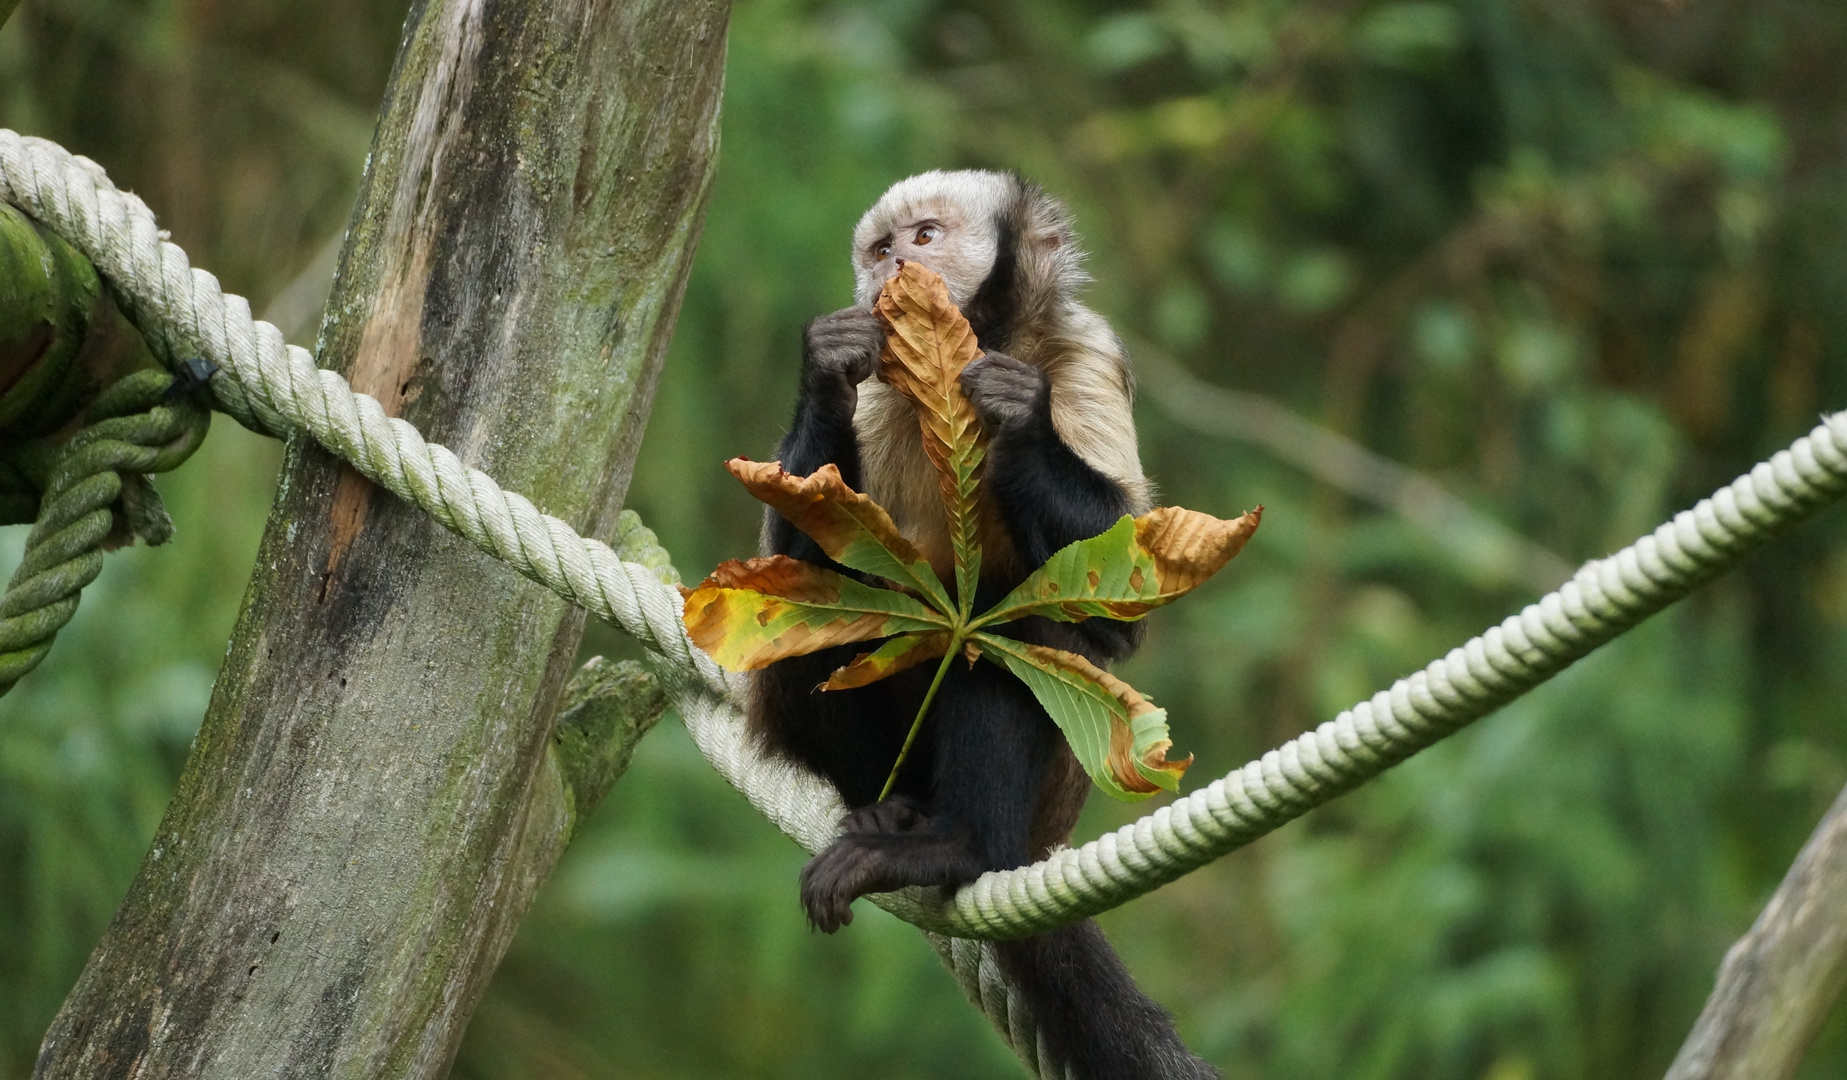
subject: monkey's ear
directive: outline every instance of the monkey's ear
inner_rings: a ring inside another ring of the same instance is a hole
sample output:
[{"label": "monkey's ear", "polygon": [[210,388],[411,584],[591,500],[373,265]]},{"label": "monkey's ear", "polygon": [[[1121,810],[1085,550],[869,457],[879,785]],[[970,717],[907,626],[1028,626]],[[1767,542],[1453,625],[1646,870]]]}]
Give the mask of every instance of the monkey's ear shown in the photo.
[{"label": "monkey's ear", "polygon": [[1051,252],[1075,244],[1076,237],[1069,223],[1056,217],[1040,216],[1032,225],[1028,232],[1032,239],[1034,246],[1044,251]]}]

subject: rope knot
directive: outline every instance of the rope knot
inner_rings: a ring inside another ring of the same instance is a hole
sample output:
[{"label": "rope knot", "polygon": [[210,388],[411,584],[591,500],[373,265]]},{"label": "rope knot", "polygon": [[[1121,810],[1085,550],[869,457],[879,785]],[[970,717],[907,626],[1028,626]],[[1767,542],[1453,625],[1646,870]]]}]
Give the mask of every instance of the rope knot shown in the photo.
[{"label": "rope knot", "polygon": [[155,546],[172,536],[173,524],[147,477],[179,466],[196,450],[209,430],[210,412],[198,400],[188,373],[177,376],[155,368],[131,373],[105,390],[87,409],[85,425],[60,446],[41,440],[24,440],[0,447],[14,501],[30,499],[36,518],[23,558],[0,601],[0,693],[41,662],[57,633],[75,613],[81,590],[100,574],[104,552],[140,540]]}]

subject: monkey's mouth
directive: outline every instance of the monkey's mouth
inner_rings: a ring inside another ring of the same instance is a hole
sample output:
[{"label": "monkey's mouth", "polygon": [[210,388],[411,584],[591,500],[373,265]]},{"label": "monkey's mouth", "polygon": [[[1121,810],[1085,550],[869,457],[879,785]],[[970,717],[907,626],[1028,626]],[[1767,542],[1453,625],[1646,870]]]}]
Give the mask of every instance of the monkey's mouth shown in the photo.
[{"label": "monkey's mouth", "polygon": [[915,260],[903,257],[897,257],[884,261],[882,265],[882,271],[873,283],[873,289],[874,295],[888,281],[896,277],[905,265],[909,262],[916,261],[935,272],[936,268],[923,260]]},{"label": "monkey's mouth", "polygon": [[959,308],[966,302],[965,291],[956,280],[931,260],[913,257],[896,257],[888,261],[889,269],[879,278],[877,285],[882,287],[884,283],[897,275],[907,263],[914,262],[942,276],[949,289],[952,300]]}]

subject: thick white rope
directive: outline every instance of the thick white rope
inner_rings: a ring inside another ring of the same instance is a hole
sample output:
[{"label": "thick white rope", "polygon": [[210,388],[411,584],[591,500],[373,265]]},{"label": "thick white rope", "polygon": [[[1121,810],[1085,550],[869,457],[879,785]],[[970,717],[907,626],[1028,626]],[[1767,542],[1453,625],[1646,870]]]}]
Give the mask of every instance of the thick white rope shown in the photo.
[{"label": "thick white rope", "polygon": [[1522,695],[1592,651],[1740,562],[1744,556],[1847,492],[1847,413],[1836,413],[1792,445],[1613,556],[1588,563],[1559,589],[1382,692],[1226,776],[1108,835],[1019,870],[988,874],[957,892],[940,925],[960,935],[990,938],[1024,936],[1121,905],[1295,819]]},{"label": "thick white rope", "polygon": [[[1031,1022],[1003,988],[988,945],[959,939],[1027,936],[1117,906],[1279,827],[1519,696],[1602,644],[1729,568],[1762,543],[1847,492],[1847,414],[1836,414],[1789,448],[1616,555],[1587,564],[1570,583],[1424,669],[1262,758],[1120,830],[1026,868],[988,874],[945,899],[938,890],[911,890],[874,899],[927,931],[966,990],[1035,1070],[1039,1056]],[[583,537],[395,418],[283,337],[164,238],[143,202],[112,187],[101,167],[52,143],[0,129],[0,194],[90,257],[167,363],[201,355],[221,368],[212,385],[224,409],[253,427],[278,434],[300,429],[381,486],[423,508],[480,549],[639,639],[706,759],[782,830],[812,852],[831,841],[842,806],[830,786],[790,764],[761,755],[747,738],[741,708],[745,686],[686,640],[680,602],[662,558],[624,562],[608,545]],[[652,549],[642,532],[630,535],[636,552]]]},{"label": "thick white rope", "polygon": [[427,441],[406,421],[388,417],[376,399],[353,391],[339,374],[317,368],[307,350],[286,344],[276,327],[252,318],[247,300],[223,293],[213,275],[191,267],[184,251],[166,240],[142,200],[113,188],[101,167],[50,142],[0,129],[0,196],[34,217],[91,259],[165,363],[201,356],[219,367],[210,385],[226,411],[273,435],[300,429],[373,481],[420,508],[494,558],[632,634],[663,661],[656,664],[670,686],[699,685],[703,692],[729,697],[739,685],[687,639],[680,622],[681,601],[676,591],[647,566],[620,560],[606,544],[580,536],[561,520],[540,513],[524,496],[504,490],[484,473],[465,466],[450,450]]}]

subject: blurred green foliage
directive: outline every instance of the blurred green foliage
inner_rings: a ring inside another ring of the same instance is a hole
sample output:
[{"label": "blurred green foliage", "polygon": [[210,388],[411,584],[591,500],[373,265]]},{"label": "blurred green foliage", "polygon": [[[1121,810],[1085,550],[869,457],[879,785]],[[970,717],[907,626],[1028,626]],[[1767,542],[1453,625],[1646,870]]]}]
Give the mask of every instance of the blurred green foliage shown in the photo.
[{"label": "blurred green foliage", "polygon": [[[1072,202],[1093,254],[1093,302],[1127,334],[1216,384],[1264,394],[1423,472],[1571,562],[1607,552],[1788,442],[1847,394],[1847,8],[1808,0],[1157,0],[1151,3],[748,0],[734,18],[720,181],[631,497],[689,574],[754,548],[755,504],[717,466],[727,455],[768,453],[792,401],[801,323],[848,300],[847,237],[858,213],[895,177],[934,166],[1018,167]],[[1724,946],[1746,927],[1847,771],[1847,514],[1836,509],[1551,685],[1356,794],[1103,920],[1143,982],[1232,1080],[1651,1080],[1661,1074],[1701,1004]],[[455,1071],[463,1077],[1008,1077],[1016,1068],[912,931],[872,910],[834,939],[809,934],[794,899],[800,854],[709,773],[678,728],[663,725],[578,840],[525,926],[477,1016]],[[197,262],[255,301],[313,292],[354,190],[403,9],[344,0],[29,0],[0,36],[0,122],[88,153],[148,200]],[[39,1035],[132,876],[204,706],[274,481],[277,453],[225,422],[197,460],[162,482],[181,532],[169,549],[117,554],[47,664],[0,704],[0,1076],[27,1075]],[[1444,651],[1531,598],[1386,512],[1354,502],[1249,446],[1205,437],[1144,405],[1144,452],[1169,501],[1225,515],[1265,503],[1265,529],[1235,567],[1189,603],[1159,614],[1127,677],[1168,707],[1197,778],[1218,775]],[[1837,1019],[1810,1057],[1804,1077],[1847,1074],[1847,1033]],[[1139,813],[1094,800],[1085,836]],[[603,628],[586,648],[627,648]]]}]

